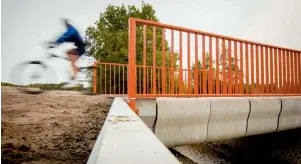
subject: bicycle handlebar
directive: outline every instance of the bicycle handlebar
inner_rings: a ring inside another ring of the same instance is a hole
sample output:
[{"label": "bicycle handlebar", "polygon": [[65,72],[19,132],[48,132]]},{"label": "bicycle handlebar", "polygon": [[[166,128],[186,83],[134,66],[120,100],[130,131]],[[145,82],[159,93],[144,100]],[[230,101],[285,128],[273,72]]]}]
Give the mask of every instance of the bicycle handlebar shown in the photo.
[{"label": "bicycle handlebar", "polygon": [[43,42],[43,45],[48,49],[49,49],[53,48],[57,46],[55,43],[49,41],[47,42]]},{"label": "bicycle handlebar", "polygon": [[49,57],[52,58],[59,58],[67,60],[71,61],[69,60],[71,59],[64,57],[53,54],[49,54]]}]

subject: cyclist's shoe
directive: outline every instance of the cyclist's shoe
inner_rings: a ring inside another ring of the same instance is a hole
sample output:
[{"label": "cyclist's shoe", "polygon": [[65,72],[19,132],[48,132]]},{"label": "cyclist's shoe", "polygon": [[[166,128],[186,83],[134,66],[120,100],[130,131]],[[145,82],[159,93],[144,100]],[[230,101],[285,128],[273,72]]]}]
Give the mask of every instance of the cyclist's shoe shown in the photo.
[{"label": "cyclist's shoe", "polygon": [[75,81],[73,81],[69,82],[69,83],[62,86],[61,88],[64,89],[69,89],[79,87],[81,86],[81,84]]}]

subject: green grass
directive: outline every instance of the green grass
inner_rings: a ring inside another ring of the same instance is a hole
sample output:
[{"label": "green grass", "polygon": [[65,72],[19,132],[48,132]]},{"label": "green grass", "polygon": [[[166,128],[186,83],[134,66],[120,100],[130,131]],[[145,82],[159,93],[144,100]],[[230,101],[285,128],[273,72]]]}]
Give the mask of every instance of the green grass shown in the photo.
[{"label": "green grass", "polygon": [[[40,83],[36,84],[30,84],[26,86],[20,86],[5,82],[1,82],[1,86],[6,86],[21,87],[39,88],[43,90],[62,90],[61,87],[66,84],[65,82],[56,84],[49,83],[41,84]],[[81,87],[71,88],[73,89],[67,89],[69,90],[78,91],[83,89],[83,85],[79,86]]]}]

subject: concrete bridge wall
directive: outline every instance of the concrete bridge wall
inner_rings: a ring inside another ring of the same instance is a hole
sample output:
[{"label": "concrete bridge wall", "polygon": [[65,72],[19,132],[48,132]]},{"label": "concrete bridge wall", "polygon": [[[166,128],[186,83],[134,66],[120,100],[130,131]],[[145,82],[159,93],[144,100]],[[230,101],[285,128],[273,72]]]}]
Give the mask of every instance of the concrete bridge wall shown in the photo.
[{"label": "concrete bridge wall", "polygon": [[126,99],[116,97],[112,105],[110,111],[95,144],[87,164],[106,163],[164,163],[179,164],[178,160],[167,148],[179,146],[241,137],[275,132],[299,128],[301,127],[301,97],[269,97],[261,98],[247,97],[231,98],[227,97],[215,98],[167,98],[145,99],[138,99],[136,103],[140,113],[140,118],[129,108]]},{"label": "concrete bridge wall", "polygon": [[224,97],[218,98],[168,98],[146,99],[137,99],[137,107],[140,112],[140,116],[145,123],[164,144],[168,147],[172,147],[190,144],[229,139],[234,138],[269,133],[293,129],[301,127],[301,97],[238,97],[236,98]]}]

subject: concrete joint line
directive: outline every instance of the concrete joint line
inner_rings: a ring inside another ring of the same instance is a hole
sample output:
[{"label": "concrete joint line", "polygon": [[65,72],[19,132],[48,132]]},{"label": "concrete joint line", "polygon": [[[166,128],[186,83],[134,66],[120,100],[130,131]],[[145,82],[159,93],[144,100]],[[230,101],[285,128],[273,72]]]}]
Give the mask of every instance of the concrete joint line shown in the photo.
[{"label": "concrete joint line", "polygon": [[210,111],[207,123],[207,129],[206,140],[205,138],[204,143],[207,141],[208,135],[209,123],[211,115],[211,101],[209,100],[210,107],[209,110],[210,108],[209,112]]},{"label": "concrete joint line", "polygon": [[251,113],[252,107],[251,109],[252,104],[251,106],[251,102],[248,97],[247,99],[249,103],[249,111],[248,116],[246,122],[246,131],[244,135],[246,135],[248,130],[248,126],[249,118]]},{"label": "concrete joint line", "polygon": [[277,127],[275,131],[273,132],[276,132],[278,130],[280,121],[280,117],[282,112],[283,104],[282,103],[282,99],[280,99],[280,109],[277,122]]},{"label": "concrete joint line", "polygon": [[158,104],[156,100],[156,105],[155,112],[156,110],[155,118],[153,126],[153,132],[155,135],[156,126],[158,115]]}]

